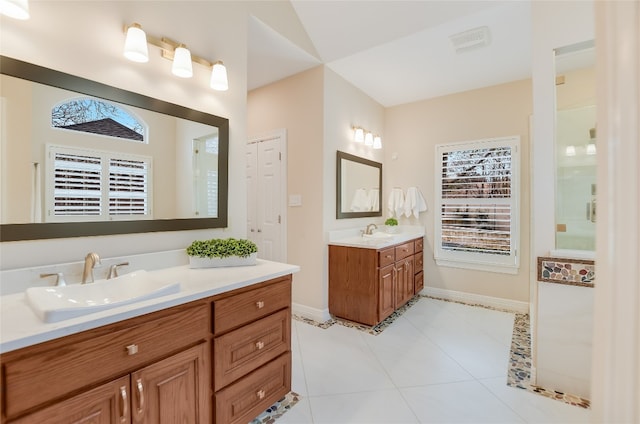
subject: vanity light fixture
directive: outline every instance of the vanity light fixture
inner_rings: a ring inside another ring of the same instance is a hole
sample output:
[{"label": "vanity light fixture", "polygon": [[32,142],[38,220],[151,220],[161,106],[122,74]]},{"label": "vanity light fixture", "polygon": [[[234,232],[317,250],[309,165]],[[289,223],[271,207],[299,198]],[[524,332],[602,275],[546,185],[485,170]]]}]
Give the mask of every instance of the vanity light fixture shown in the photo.
[{"label": "vanity light fixture", "polygon": [[354,140],[355,142],[360,143],[364,142],[364,129],[359,127],[355,127],[357,128],[354,128]]},{"label": "vanity light fixture", "polygon": [[373,134],[370,132],[366,132],[364,140],[364,144],[368,146],[373,146]]},{"label": "vanity light fixture", "polygon": [[588,143],[586,147],[586,154],[589,155],[595,155],[596,153],[596,145],[592,143]]},{"label": "vanity light fixture", "polygon": [[26,20],[30,18],[28,0],[0,0],[0,14],[13,18],[22,20]]},{"label": "vanity light fixture", "polygon": [[183,78],[191,78],[193,74],[191,54],[184,44],[180,44],[174,51],[174,55],[172,67],[172,73],[177,76]]},{"label": "vanity light fixture", "polygon": [[565,155],[571,157],[569,156],[574,156],[576,155],[576,151],[575,146],[571,145],[570,145],[566,147],[565,151]]},{"label": "vanity light fixture", "polygon": [[192,63],[194,62],[204,66],[211,70],[211,74],[210,85],[212,89],[219,91],[224,91],[228,90],[228,81],[226,68],[222,61],[212,62],[193,54],[187,49],[185,45],[164,37],[159,38],[145,34],[139,23],[134,23],[124,28],[126,35],[124,50],[124,56],[130,60],[141,63],[148,62],[148,54],[147,43],[160,48],[162,57],[173,61],[172,68],[172,73],[177,76],[184,78],[190,78],[193,74]]},{"label": "vanity light fixture", "polygon": [[381,137],[377,135],[374,137],[373,144],[373,149],[380,149],[382,148]]}]

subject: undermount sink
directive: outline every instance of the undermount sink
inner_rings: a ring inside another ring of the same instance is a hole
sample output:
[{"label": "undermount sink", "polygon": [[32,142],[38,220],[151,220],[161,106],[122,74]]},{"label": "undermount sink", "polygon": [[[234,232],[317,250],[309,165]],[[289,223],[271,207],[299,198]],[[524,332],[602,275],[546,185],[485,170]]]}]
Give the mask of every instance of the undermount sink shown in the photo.
[{"label": "undermount sink", "polygon": [[374,232],[376,233],[369,234],[365,234],[361,235],[365,238],[380,239],[389,239],[393,237],[393,235],[391,234],[386,233],[382,232]]},{"label": "undermount sink", "polygon": [[58,287],[34,287],[26,289],[26,298],[29,305],[38,317],[43,321],[49,323],[65,320],[108,309],[141,301],[176,293],[180,292],[180,282],[173,282],[161,281],[154,278],[145,271],[141,270],[107,280],[97,280],[93,283],[85,284],[76,284]]}]

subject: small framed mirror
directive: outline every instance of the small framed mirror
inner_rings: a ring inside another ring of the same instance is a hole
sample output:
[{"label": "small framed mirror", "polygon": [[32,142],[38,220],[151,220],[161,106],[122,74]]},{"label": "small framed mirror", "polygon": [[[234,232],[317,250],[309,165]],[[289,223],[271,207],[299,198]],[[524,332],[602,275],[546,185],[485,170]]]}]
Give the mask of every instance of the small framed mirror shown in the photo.
[{"label": "small framed mirror", "polygon": [[336,170],[337,176],[336,219],[382,216],[382,164],[374,161],[343,152],[337,150],[337,163]]}]

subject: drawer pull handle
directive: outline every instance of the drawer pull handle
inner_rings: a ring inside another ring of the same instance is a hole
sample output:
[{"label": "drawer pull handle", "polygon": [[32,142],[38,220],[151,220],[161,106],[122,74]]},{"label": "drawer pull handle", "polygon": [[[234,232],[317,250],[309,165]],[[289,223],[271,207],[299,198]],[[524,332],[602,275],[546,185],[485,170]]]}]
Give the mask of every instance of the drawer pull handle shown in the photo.
[{"label": "drawer pull handle", "polygon": [[127,421],[128,411],[128,409],[127,390],[125,386],[121,386],[120,388],[121,404],[121,408],[120,421],[124,423]]},{"label": "drawer pull handle", "polygon": [[134,355],[138,353],[138,347],[136,344],[133,344],[126,346],[127,354],[130,356]]},{"label": "drawer pull handle", "polygon": [[264,399],[266,395],[265,391],[261,389],[256,394],[256,395],[260,400]]},{"label": "drawer pull handle", "polygon": [[136,385],[138,393],[138,412],[140,415],[143,411],[145,405],[143,404],[145,403],[144,394],[143,384],[141,379],[138,379]]},{"label": "drawer pull handle", "polygon": [[264,342],[261,341],[257,341],[255,345],[258,350],[259,350],[263,349],[265,345]]},{"label": "drawer pull handle", "polygon": [[262,309],[265,305],[264,301],[257,301],[256,304],[257,309]]}]

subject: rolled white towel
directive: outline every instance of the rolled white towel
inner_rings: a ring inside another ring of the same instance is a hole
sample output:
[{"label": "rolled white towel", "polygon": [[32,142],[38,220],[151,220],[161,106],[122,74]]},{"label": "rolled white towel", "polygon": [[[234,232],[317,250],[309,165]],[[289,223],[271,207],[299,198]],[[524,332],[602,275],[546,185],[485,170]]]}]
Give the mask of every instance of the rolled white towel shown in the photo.
[{"label": "rolled white towel", "polygon": [[390,194],[388,201],[388,209],[391,216],[401,217],[404,206],[404,194],[401,188],[393,188]]}]

